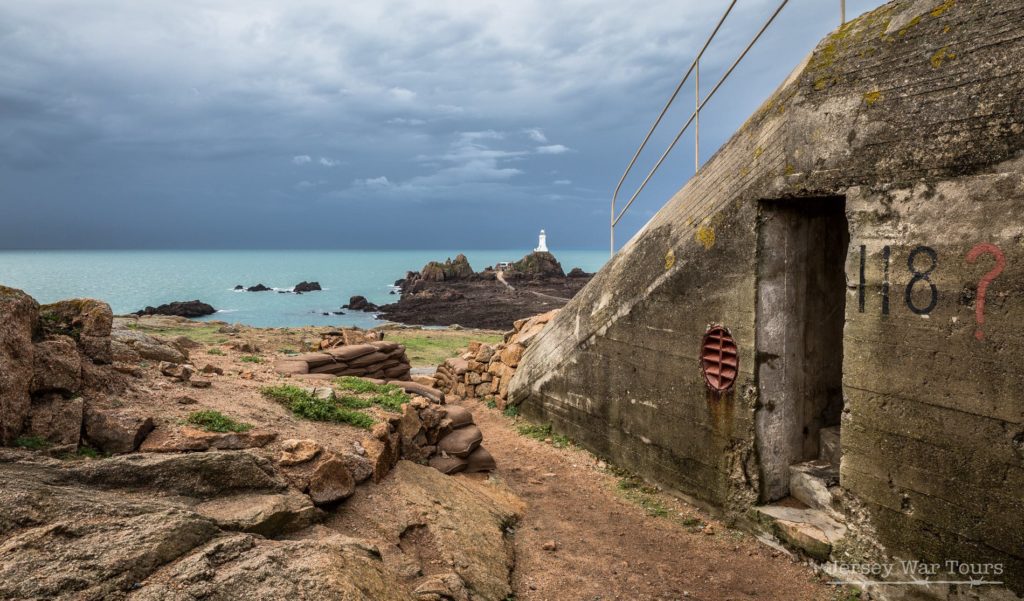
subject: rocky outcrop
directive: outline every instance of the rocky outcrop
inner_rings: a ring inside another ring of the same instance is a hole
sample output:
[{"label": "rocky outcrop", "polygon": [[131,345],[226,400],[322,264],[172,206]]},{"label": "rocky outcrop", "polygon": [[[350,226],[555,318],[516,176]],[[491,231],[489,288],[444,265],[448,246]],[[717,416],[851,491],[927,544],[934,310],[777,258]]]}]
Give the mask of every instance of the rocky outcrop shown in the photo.
[{"label": "rocky outcrop", "polygon": [[124,363],[134,363],[144,360],[179,364],[186,363],[189,358],[188,348],[168,342],[128,328],[117,328],[112,331],[111,340],[112,356],[114,361]]},{"label": "rocky outcrop", "polygon": [[244,452],[205,453],[164,456],[129,456],[70,464],[21,452],[0,451],[0,599],[197,599],[366,598],[409,601],[407,587],[387,568],[372,544],[328,532],[313,541],[276,541],[267,539],[308,527],[325,517],[306,496],[288,489],[269,462]]},{"label": "rocky outcrop", "polygon": [[9,445],[20,435],[28,416],[31,399],[30,387],[34,372],[33,336],[38,327],[39,304],[22,291],[0,286],[0,314],[3,318],[0,322],[0,444]]},{"label": "rocky outcrop", "polygon": [[[358,527],[380,544],[400,552],[384,554],[384,562],[396,572],[406,574],[409,588],[417,592],[414,599],[503,601],[513,594],[509,579],[514,563],[514,553],[510,537],[510,527],[518,521],[524,509],[522,502],[500,483],[447,477],[435,470],[407,461],[399,461],[388,479],[373,489],[372,494],[358,494],[348,501],[344,514],[338,516],[336,526],[341,529]],[[445,561],[431,562],[438,556]]]},{"label": "rocky outcrop", "polygon": [[565,274],[560,264],[552,253],[535,251],[514,263],[505,275],[506,279],[516,279],[521,277],[538,279],[551,277],[562,278]]},{"label": "rocky outcrop", "polygon": [[430,281],[435,282],[461,280],[472,278],[475,274],[472,268],[464,254],[459,254],[453,261],[450,257],[443,263],[432,261],[426,264],[420,272],[418,277],[424,281]]},{"label": "rocky outcrop", "polygon": [[525,351],[558,312],[554,310],[528,319],[517,320],[513,325],[513,330],[507,333],[504,342],[496,345],[475,342],[471,343],[467,351],[458,357],[447,360],[437,368],[434,377],[434,385],[445,393],[464,398],[484,398],[493,399],[498,407],[504,409],[508,399],[509,384]]},{"label": "rocky outcrop", "polygon": [[149,306],[139,311],[135,312],[135,315],[154,315],[177,316],[189,318],[199,317],[209,315],[216,313],[216,309],[208,304],[195,299],[190,301],[177,301],[155,307]]},{"label": "rocky outcrop", "polygon": [[346,309],[369,312],[374,312],[379,310],[378,306],[368,301],[364,296],[357,295],[351,297],[348,303],[342,306],[342,308]]},{"label": "rocky outcrop", "polygon": [[321,285],[317,282],[308,282],[304,281],[293,287],[293,292],[298,293],[303,293],[322,290]]},{"label": "rocky outcrop", "polygon": [[273,289],[266,286],[261,283],[256,284],[258,285],[251,286],[245,289],[249,292],[259,292],[270,291]]},{"label": "rocky outcrop", "polygon": [[404,280],[400,280],[401,297],[398,302],[381,307],[381,318],[402,323],[425,325],[459,325],[469,327],[507,330],[516,320],[561,307],[588,282],[591,276],[577,268],[567,277],[556,258],[549,252],[534,252],[500,270],[491,267],[474,274],[464,256],[443,263],[431,262],[419,272],[409,272]]}]

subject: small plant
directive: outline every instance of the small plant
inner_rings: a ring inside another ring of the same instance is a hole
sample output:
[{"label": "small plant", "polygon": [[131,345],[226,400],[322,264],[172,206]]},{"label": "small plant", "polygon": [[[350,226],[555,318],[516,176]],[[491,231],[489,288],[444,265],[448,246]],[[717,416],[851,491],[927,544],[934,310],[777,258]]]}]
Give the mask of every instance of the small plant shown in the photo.
[{"label": "small plant", "polygon": [[484,402],[485,402],[486,407],[490,409],[495,409],[497,408],[497,404],[494,398],[492,397],[487,397]]},{"label": "small plant", "polygon": [[618,480],[617,487],[624,498],[638,505],[650,515],[654,517],[665,517],[669,515],[670,511],[659,499],[654,496],[657,492],[657,489],[644,483],[641,479],[632,475],[625,475]]},{"label": "small plant", "polygon": [[294,349],[286,348],[282,348],[277,350],[279,351],[277,352],[288,355],[293,355],[298,353]]},{"label": "small plant", "polygon": [[185,421],[189,424],[195,426],[207,431],[223,433],[230,432],[246,432],[254,427],[250,424],[238,422],[231,418],[217,411],[211,410],[192,412]]},{"label": "small plant", "polygon": [[215,347],[207,349],[207,354],[212,355],[222,356],[225,354],[223,350],[219,348]]},{"label": "small plant", "polygon": [[33,450],[38,450],[46,448],[50,446],[48,441],[38,436],[20,436],[14,442],[14,446],[17,447]]},{"label": "small plant", "polygon": [[503,415],[510,418],[514,418],[519,416],[519,410],[518,406],[512,405],[508,405],[503,411]]},{"label": "small plant", "polygon": [[65,453],[60,456],[60,459],[65,460],[90,459],[101,459],[109,456],[110,455],[84,444],[72,452]]},{"label": "small plant", "polygon": [[368,429],[376,422],[372,417],[344,405],[345,400],[322,399],[303,389],[292,385],[281,385],[262,389],[264,395],[283,404],[294,414],[304,418],[316,421],[325,421],[345,423]]},{"label": "small plant", "polygon": [[357,406],[360,401],[369,401],[370,404],[379,406],[387,410],[395,412],[401,411],[401,406],[409,401],[409,397],[400,387],[390,384],[376,384],[361,378],[347,376],[334,379],[335,386],[342,391],[373,396],[365,399],[361,399],[348,395],[341,397],[357,404],[348,406]]},{"label": "small plant", "polygon": [[365,409],[373,406],[375,404],[371,400],[349,395],[345,395],[337,398],[337,401],[346,407],[354,409]]},{"label": "small plant", "polygon": [[254,355],[245,355],[240,357],[240,361],[247,363],[262,363],[261,357]]}]

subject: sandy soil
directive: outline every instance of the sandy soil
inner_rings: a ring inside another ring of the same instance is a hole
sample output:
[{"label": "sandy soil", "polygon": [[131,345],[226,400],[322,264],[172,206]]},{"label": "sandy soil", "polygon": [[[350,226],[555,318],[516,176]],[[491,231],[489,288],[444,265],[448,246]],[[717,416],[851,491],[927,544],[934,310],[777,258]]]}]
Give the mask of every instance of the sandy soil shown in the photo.
[{"label": "sandy soil", "polygon": [[[561,448],[520,435],[511,419],[475,400],[459,402],[471,410],[484,434],[484,444],[499,464],[498,475],[529,504],[515,537],[517,562],[514,577],[518,601],[642,601],[692,599],[709,601],[772,600],[789,601],[834,599],[839,592],[820,581],[808,567],[738,531],[727,528],[703,512],[664,493],[644,495],[653,505],[668,510],[669,516],[655,517],[619,489],[620,478],[590,453],[576,447]],[[553,542],[555,551],[544,549]]]}]

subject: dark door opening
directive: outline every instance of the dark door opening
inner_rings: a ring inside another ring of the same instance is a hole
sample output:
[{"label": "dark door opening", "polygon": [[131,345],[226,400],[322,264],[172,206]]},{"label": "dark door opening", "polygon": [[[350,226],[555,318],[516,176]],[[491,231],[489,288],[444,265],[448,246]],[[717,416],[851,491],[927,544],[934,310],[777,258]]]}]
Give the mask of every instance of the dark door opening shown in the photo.
[{"label": "dark door opening", "polygon": [[[756,312],[756,367],[759,401],[755,416],[755,429],[762,476],[761,500],[767,503],[789,495],[790,466],[824,456],[823,448],[837,443],[830,439],[838,432],[843,406],[842,383],[843,335],[846,290],[845,265],[849,236],[844,197],[822,197],[792,200],[762,202],[758,241],[758,302]],[[822,444],[826,434],[830,440]]]}]

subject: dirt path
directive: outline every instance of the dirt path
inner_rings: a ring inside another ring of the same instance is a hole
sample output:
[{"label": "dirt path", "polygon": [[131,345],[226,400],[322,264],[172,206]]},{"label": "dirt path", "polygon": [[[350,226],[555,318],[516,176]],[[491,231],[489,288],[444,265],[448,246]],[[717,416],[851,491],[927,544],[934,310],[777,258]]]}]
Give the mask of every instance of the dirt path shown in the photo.
[{"label": "dirt path", "polygon": [[[691,599],[708,601],[773,600],[796,601],[833,599],[838,592],[819,581],[809,569],[743,533],[728,529],[693,507],[663,493],[620,488],[620,479],[589,453],[574,447],[562,448],[518,434],[512,420],[476,401],[468,400],[461,403],[472,410],[483,433],[485,446],[497,459],[500,477],[529,504],[525,516],[515,535],[517,560],[514,582],[518,601],[651,601]],[[557,548],[548,551],[552,540]]]}]

